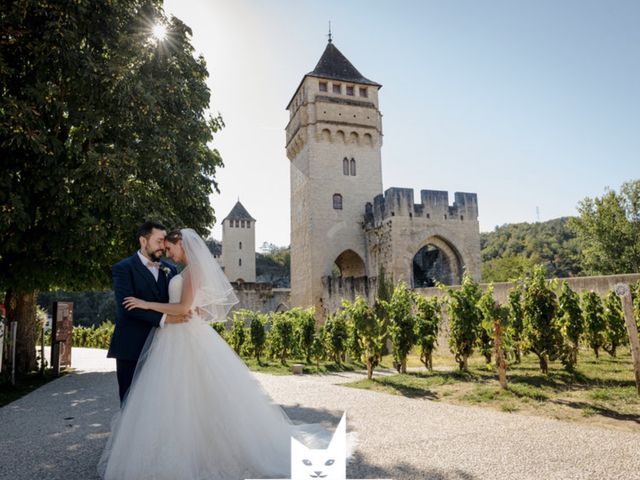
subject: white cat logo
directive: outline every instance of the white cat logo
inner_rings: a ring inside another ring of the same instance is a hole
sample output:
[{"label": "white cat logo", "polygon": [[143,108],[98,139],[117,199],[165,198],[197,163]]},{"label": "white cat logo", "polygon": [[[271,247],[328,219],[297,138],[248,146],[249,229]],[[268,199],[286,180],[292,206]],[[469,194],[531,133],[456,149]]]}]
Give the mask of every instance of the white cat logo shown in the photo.
[{"label": "white cat logo", "polygon": [[280,479],[283,480],[307,480],[311,479],[334,480],[346,480],[346,460],[347,456],[346,433],[346,412],[344,412],[329,444],[326,449],[315,449],[309,448],[293,437],[291,437],[291,479]]}]

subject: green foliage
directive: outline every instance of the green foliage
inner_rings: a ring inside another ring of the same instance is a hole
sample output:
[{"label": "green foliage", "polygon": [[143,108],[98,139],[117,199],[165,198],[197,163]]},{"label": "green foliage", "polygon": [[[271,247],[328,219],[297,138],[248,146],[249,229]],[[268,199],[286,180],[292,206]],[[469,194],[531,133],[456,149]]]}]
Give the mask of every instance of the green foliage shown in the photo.
[{"label": "green foliage", "polygon": [[564,360],[566,367],[572,369],[577,363],[577,356],[579,349],[579,342],[584,330],[584,324],[579,295],[571,289],[566,281],[563,281],[558,298],[558,318],[562,334],[569,347],[569,353]]},{"label": "green foliage", "polygon": [[224,322],[213,322],[209,325],[224,339],[227,340],[226,336],[227,338],[226,326]]},{"label": "green foliage", "polygon": [[506,306],[507,310],[508,335],[512,340],[513,351],[515,356],[515,363],[520,363],[521,359],[523,323],[524,313],[522,302],[523,290],[522,280],[517,280],[512,288],[508,291],[508,297]]},{"label": "green foliage", "polygon": [[604,299],[604,317],[606,326],[605,337],[605,342],[603,347],[611,356],[615,357],[617,347],[628,344],[628,339],[621,299],[614,291],[610,291]]},{"label": "green foliage", "polygon": [[348,324],[354,332],[353,338],[357,339],[358,347],[357,349],[360,354],[358,358],[364,362],[367,366],[368,378],[371,379],[374,369],[380,362],[382,351],[383,342],[385,335],[384,321],[376,316],[374,308],[368,306],[366,302],[361,296],[357,295],[354,302],[342,301],[343,312]]},{"label": "green foliage", "polygon": [[404,282],[400,282],[394,289],[390,301],[381,300],[380,302],[386,312],[389,323],[388,329],[393,345],[393,351],[394,359],[399,371],[406,374],[406,360],[407,356],[415,344],[415,318],[413,312],[413,295]]},{"label": "green foliage", "polygon": [[532,270],[536,264],[537,260],[531,257],[527,257],[522,255],[509,255],[485,261],[482,265],[482,278],[484,282],[502,282],[511,281],[514,279],[522,277],[527,273]]},{"label": "green foliage", "polygon": [[261,253],[256,253],[256,276],[261,278],[261,281],[266,281],[270,282],[275,286],[281,288],[286,288],[290,287],[290,247],[281,247],[265,242],[261,247]]},{"label": "green foliage", "polygon": [[475,345],[481,320],[481,313],[477,306],[481,293],[479,285],[465,272],[460,289],[440,287],[447,292],[447,311],[449,319],[449,346],[461,370],[468,370],[467,360],[472,353]]},{"label": "green foliage", "polygon": [[640,180],[634,180],[623,184],[619,192],[608,190],[602,197],[586,198],[580,202],[578,208],[579,216],[570,222],[570,226],[576,233],[582,248],[583,256],[583,264],[586,271],[592,274],[619,274],[636,272],[640,271]]},{"label": "green foliage", "polygon": [[284,366],[288,357],[294,346],[294,341],[293,322],[291,316],[286,312],[276,312],[271,315],[272,323],[272,327],[268,335],[271,353],[272,357],[278,358]]},{"label": "green foliage", "polygon": [[74,326],[72,333],[72,343],[74,347],[96,348],[103,349],[108,349],[115,326],[112,322],[106,322],[98,326],[85,327],[83,326]]},{"label": "green foliage", "polygon": [[440,308],[440,304],[437,297],[433,297],[427,298],[419,294],[415,294],[415,333],[416,343],[420,349],[420,360],[429,371],[433,371],[433,365],[432,356],[433,352],[436,347],[440,320],[441,320]]},{"label": "green foliage", "polygon": [[347,344],[348,336],[347,323],[343,311],[339,311],[332,315],[329,315],[325,323],[326,342],[332,357],[337,364],[341,364],[342,363]]},{"label": "green foliage", "polygon": [[493,285],[490,285],[478,301],[478,309],[480,310],[482,317],[478,331],[477,345],[482,355],[485,357],[487,364],[491,363],[491,356],[494,349],[494,319],[499,318],[499,306],[493,298]]},{"label": "green foliage", "polygon": [[320,366],[320,361],[327,359],[326,338],[326,329],[325,324],[321,324],[315,331],[314,337],[311,348],[311,354],[316,363],[317,368],[321,367]]},{"label": "green foliage", "polygon": [[605,343],[606,323],[604,315],[604,307],[601,299],[598,294],[592,291],[587,291],[582,293],[582,310],[586,328],[585,333],[586,340],[590,346],[594,351],[596,358],[599,356],[599,350]]},{"label": "green foliage", "polygon": [[258,364],[261,364],[261,356],[266,343],[266,334],[265,330],[266,322],[266,315],[258,312],[252,312],[250,319],[250,325],[249,329],[250,333],[250,340],[251,348]]},{"label": "green foliage", "polygon": [[292,316],[294,325],[294,342],[298,350],[305,358],[307,363],[311,363],[312,349],[315,334],[316,324],[314,312],[314,308],[302,309],[297,307],[290,310],[289,313]]},{"label": "green foliage", "polygon": [[481,234],[481,251],[483,266],[483,281],[488,282],[508,281],[521,276],[531,270],[534,265],[541,264],[545,266],[549,276],[556,277],[566,277],[578,275],[582,272],[579,245],[575,234],[568,226],[568,218],[561,218],[543,222],[510,224],[494,228],[493,232]]},{"label": "green foliage", "polygon": [[[176,17],[165,18],[159,2],[133,0],[129,2],[94,2],[86,0],[62,4],[20,0],[3,7],[0,25],[6,41],[0,42],[0,158],[0,268],[0,288],[47,291],[53,287],[76,289],[103,287],[110,283],[110,266],[137,246],[134,230],[146,217],[165,221],[168,225],[188,225],[203,233],[215,220],[208,196],[218,187],[212,176],[223,163],[218,152],[207,146],[222,124],[220,119],[207,118],[210,95],[204,58],[195,56],[190,40],[191,30]],[[170,35],[166,44],[158,45],[151,40],[149,19],[166,22]]]},{"label": "green foliage", "polygon": [[239,311],[235,311],[233,317],[232,327],[229,334],[229,338],[228,340],[230,345],[235,351],[239,356],[243,346],[247,337],[246,333],[245,322],[245,315]]},{"label": "green foliage", "polygon": [[538,355],[541,371],[548,374],[548,361],[556,359],[562,353],[562,338],[559,325],[556,320],[557,308],[557,300],[553,289],[545,279],[545,269],[541,266],[537,266],[530,277],[526,278],[524,282],[523,307],[524,314],[523,329],[523,344],[525,351],[530,351]]}]

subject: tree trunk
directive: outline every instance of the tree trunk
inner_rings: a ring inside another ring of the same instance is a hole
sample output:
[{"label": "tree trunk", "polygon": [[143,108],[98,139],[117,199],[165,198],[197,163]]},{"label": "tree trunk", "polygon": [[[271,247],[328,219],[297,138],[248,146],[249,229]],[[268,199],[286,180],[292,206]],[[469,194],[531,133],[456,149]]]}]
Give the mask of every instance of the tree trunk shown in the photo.
[{"label": "tree trunk", "polygon": [[506,371],[507,367],[506,356],[504,351],[502,347],[503,339],[502,327],[499,320],[494,320],[494,337],[496,360],[496,365],[498,372],[499,378],[499,382],[502,389],[507,390],[507,382]]},{"label": "tree trunk", "polygon": [[516,364],[520,364],[521,362],[521,354],[520,347],[516,345],[515,350],[514,348],[515,358],[515,362]]},{"label": "tree trunk", "polygon": [[372,379],[373,369],[373,362],[370,360],[372,359],[367,359],[367,371],[368,379],[370,380]]},{"label": "tree trunk", "polygon": [[405,356],[401,361],[401,373],[407,373],[407,360]]},{"label": "tree trunk", "polygon": [[430,350],[428,353],[427,360],[428,364],[427,367],[430,372],[434,371],[433,370],[433,366],[432,353]]},{"label": "tree trunk", "polygon": [[21,374],[33,371],[37,369],[36,354],[36,305],[37,291],[18,291],[10,289],[6,292],[5,303],[9,321],[17,321],[16,365],[16,372]]},{"label": "tree trunk", "polygon": [[541,370],[543,374],[548,374],[548,364],[547,360],[546,355],[542,354],[543,355],[539,355],[539,363]]}]

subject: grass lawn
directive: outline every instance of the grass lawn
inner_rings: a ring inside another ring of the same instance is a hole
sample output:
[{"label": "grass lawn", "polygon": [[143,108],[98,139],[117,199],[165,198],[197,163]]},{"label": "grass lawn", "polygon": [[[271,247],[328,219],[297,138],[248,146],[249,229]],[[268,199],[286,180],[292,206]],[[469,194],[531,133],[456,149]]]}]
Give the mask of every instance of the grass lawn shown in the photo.
[{"label": "grass lawn", "polygon": [[246,365],[253,371],[267,373],[277,375],[292,375],[292,365],[295,363],[300,363],[304,365],[303,369],[303,373],[308,374],[318,374],[357,370],[365,368],[364,364],[344,363],[340,365],[334,362],[324,361],[326,362],[320,362],[319,369],[315,363],[307,364],[304,359],[288,359],[285,366],[278,361],[274,361],[266,358],[261,359],[260,365],[253,357],[242,356],[242,358]]},{"label": "grass lawn", "polygon": [[[53,369],[46,369],[43,376],[38,372],[16,376],[16,386],[12,385],[9,380],[4,377],[0,378],[0,408],[14,401],[38,388],[47,383],[59,377],[54,376]],[[60,376],[62,376],[70,372],[70,369],[61,369]]]},{"label": "grass lawn", "polygon": [[[566,372],[560,362],[550,362],[548,375],[543,375],[540,371],[537,357],[533,353],[523,357],[522,363],[509,365],[507,372],[508,391],[500,388],[494,366],[486,364],[484,357],[476,354],[469,361],[469,373],[460,372],[452,355],[441,353],[433,357],[434,372],[421,371],[387,376],[376,376],[371,380],[364,379],[342,385],[357,388],[370,389],[403,396],[467,405],[475,405],[504,411],[538,415],[565,420],[599,424],[640,432],[640,397],[636,392],[631,356],[628,348],[620,348],[615,359],[603,351],[598,360],[591,350],[581,349],[575,373]],[[411,355],[408,360],[408,367],[423,367],[416,355]],[[382,367],[392,368],[391,356],[384,356]]]}]

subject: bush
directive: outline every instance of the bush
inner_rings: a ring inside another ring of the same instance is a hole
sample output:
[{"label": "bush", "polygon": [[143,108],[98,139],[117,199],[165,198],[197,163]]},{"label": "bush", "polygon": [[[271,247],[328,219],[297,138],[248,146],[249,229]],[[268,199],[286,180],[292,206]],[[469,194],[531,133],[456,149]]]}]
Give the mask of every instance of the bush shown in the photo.
[{"label": "bush", "polygon": [[340,365],[344,359],[345,350],[348,337],[347,325],[343,311],[338,311],[333,315],[329,315],[325,323],[325,328],[326,344],[333,359],[336,363]]},{"label": "bush", "polygon": [[558,312],[559,322],[562,334],[569,347],[569,353],[564,360],[564,362],[568,369],[572,369],[577,363],[577,357],[579,349],[579,342],[584,330],[584,323],[582,313],[580,306],[580,298],[578,294],[571,289],[566,281],[563,281],[558,299]]},{"label": "bush", "polygon": [[390,301],[381,301],[389,320],[388,330],[393,344],[393,351],[394,361],[399,372],[406,373],[406,369],[407,357],[415,344],[416,339],[414,330],[415,326],[415,318],[413,314],[413,297],[412,293],[404,282],[400,282],[394,289]]},{"label": "bush", "polygon": [[621,299],[614,291],[610,291],[605,298],[604,303],[604,316],[606,328],[605,333],[605,342],[602,348],[615,358],[617,346],[628,344],[628,338]]},{"label": "bush", "polygon": [[472,355],[481,319],[481,314],[477,306],[481,293],[479,285],[465,272],[461,287],[457,289],[440,287],[448,293],[447,304],[447,310],[449,318],[449,346],[461,371],[468,371],[468,357]]},{"label": "bush", "polygon": [[524,313],[523,332],[523,338],[525,349],[538,355],[541,372],[548,374],[548,360],[554,360],[562,353],[562,336],[556,319],[557,309],[557,301],[553,286],[545,280],[545,269],[541,266],[536,266],[532,275],[525,280],[524,285],[523,309]]},{"label": "bush", "polygon": [[593,291],[583,292],[582,299],[582,308],[586,329],[585,333],[586,341],[593,350],[597,359],[599,356],[599,349],[605,344],[605,337],[606,325],[604,315],[604,309],[601,298]]},{"label": "bush", "polygon": [[439,323],[441,318],[440,311],[440,305],[436,297],[427,298],[419,294],[415,294],[415,305],[416,309],[415,326],[415,333],[416,343],[420,348],[420,360],[430,372],[433,370],[432,354],[436,346],[439,327]]},{"label": "bush", "polygon": [[294,346],[293,323],[291,318],[288,312],[276,312],[271,315],[272,327],[268,335],[270,347],[271,355],[274,358],[278,358],[283,365],[286,365],[286,361]]},{"label": "bush", "polygon": [[384,320],[376,316],[374,308],[368,306],[364,299],[358,294],[354,302],[349,302],[343,299],[342,304],[347,322],[353,332],[353,338],[357,339],[360,356],[356,357],[367,365],[367,370],[368,378],[371,379],[375,367],[379,364],[382,353],[383,340],[385,336]]}]

